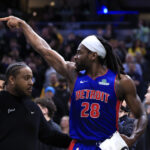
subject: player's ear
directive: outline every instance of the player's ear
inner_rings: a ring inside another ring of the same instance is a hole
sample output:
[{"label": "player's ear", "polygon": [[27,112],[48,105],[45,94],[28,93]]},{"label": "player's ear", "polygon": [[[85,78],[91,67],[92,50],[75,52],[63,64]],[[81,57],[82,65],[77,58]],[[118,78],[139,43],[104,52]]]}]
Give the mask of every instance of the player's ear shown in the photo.
[{"label": "player's ear", "polygon": [[95,60],[98,56],[96,52],[92,52],[91,55],[91,59],[94,60]]}]

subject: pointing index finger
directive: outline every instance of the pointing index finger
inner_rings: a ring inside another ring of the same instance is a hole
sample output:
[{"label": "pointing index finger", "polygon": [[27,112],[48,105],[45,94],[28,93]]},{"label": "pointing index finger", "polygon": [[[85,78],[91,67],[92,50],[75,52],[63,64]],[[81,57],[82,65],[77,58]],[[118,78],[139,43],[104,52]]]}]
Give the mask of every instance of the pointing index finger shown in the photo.
[{"label": "pointing index finger", "polygon": [[9,19],[9,17],[3,17],[5,18],[0,18],[0,21],[8,21]]}]

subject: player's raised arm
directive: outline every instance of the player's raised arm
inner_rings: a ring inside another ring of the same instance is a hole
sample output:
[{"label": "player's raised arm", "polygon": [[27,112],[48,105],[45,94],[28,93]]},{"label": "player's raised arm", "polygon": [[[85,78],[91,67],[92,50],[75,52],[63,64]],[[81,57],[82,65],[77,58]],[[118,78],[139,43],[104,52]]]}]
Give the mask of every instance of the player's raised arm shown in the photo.
[{"label": "player's raised arm", "polygon": [[35,50],[47,61],[47,63],[54,67],[56,70],[58,72],[64,76],[68,78],[69,78],[68,67],[67,63],[61,55],[60,55],[55,51],[51,49],[51,48],[44,39],[43,39],[36,33],[33,30],[25,21],[19,18],[12,16],[8,16],[10,17],[0,18],[0,21],[6,21],[9,28],[20,28],[23,32],[26,38],[33,48]]}]

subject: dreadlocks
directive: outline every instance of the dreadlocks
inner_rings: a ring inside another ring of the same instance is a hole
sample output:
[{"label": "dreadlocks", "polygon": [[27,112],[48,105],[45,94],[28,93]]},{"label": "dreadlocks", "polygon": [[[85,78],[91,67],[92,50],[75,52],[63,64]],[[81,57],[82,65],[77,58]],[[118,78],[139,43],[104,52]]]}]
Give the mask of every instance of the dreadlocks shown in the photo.
[{"label": "dreadlocks", "polygon": [[111,46],[106,40],[101,37],[97,37],[100,42],[102,43],[106,50],[106,54],[107,53],[105,58],[103,59],[100,57],[99,59],[102,64],[104,64],[110,69],[114,72],[118,74],[118,78],[120,79],[120,77],[121,79],[120,74],[125,74],[124,71],[123,65],[122,64],[119,58],[114,52]]},{"label": "dreadlocks", "polygon": [[8,83],[9,78],[10,76],[14,76],[15,77],[21,68],[27,67],[27,65],[23,62],[15,62],[17,63],[10,64],[7,69],[5,74],[6,76],[5,82],[4,85],[7,85]]}]

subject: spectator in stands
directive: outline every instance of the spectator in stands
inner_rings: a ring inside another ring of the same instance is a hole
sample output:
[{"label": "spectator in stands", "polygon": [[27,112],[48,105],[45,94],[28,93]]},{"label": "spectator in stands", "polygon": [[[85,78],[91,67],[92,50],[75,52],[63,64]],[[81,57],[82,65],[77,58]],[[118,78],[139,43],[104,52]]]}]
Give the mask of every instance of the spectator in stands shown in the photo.
[{"label": "spectator in stands", "polygon": [[[76,50],[78,46],[80,39],[79,41],[79,37],[76,36],[75,33],[72,32],[68,34],[65,41],[64,40],[64,44],[63,47],[68,46],[70,46],[72,54],[72,57],[76,52]],[[61,53],[63,57],[64,55],[64,48],[62,48],[60,52],[60,55]],[[71,59],[71,56],[70,57]]]},{"label": "spectator in stands", "polygon": [[149,84],[146,95],[145,96],[145,103],[146,105],[150,105],[150,86]]},{"label": "spectator in stands", "polygon": [[[57,130],[61,132],[61,130],[60,126],[53,121],[53,117],[55,112],[56,112],[56,107],[52,99],[48,98],[36,98],[35,101],[40,108],[45,118],[51,127],[55,130]],[[49,145],[47,145],[43,143],[42,144],[39,140],[39,143],[38,150],[58,150],[60,149]]]},{"label": "spectator in stands", "polygon": [[49,66],[46,71],[45,74],[45,80],[44,87],[48,86],[50,83],[50,79],[51,73],[55,73],[54,72],[56,73],[55,69],[53,67]]},{"label": "spectator in stands", "polygon": [[48,84],[55,88],[59,85],[58,77],[56,72],[52,72],[54,73],[51,73],[50,78],[49,76],[50,79],[50,83]]},{"label": "spectator in stands", "polygon": [[128,49],[128,53],[134,56],[136,55],[136,52],[140,52],[143,56],[146,54],[146,49],[144,43],[143,43],[139,40],[135,40],[132,45],[132,47]]},{"label": "spectator in stands", "polygon": [[138,63],[135,62],[135,57],[128,53],[127,52],[126,59],[126,60],[124,64],[123,63],[124,70],[126,73],[129,72],[129,64],[131,63],[135,63],[135,68],[136,72],[138,72],[141,76],[143,73],[141,67]]},{"label": "spectator in stands", "polygon": [[0,39],[2,39],[6,32],[6,30],[2,22],[0,22]]},{"label": "spectator in stands", "polygon": [[45,118],[52,126],[54,128],[60,131],[61,131],[60,126],[53,121],[53,118],[54,114],[56,111],[57,110],[55,105],[52,99],[44,97],[45,98],[37,98],[34,100],[38,105],[40,108]]},{"label": "spectator in stands", "polygon": [[44,97],[52,99],[54,97],[55,93],[55,89],[53,87],[49,86],[47,88],[46,86],[44,93],[45,91],[45,93]]},{"label": "spectator in stands", "polygon": [[120,42],[116,39],[111,39],[110,42],[112,47],[114,51],[117,55],[117,57],[118,55],[122,63],[123,61],[124,63],[126,52],[127,51],[123,48],[123,44],[122,43],[122,48]]},{"label": "spectator in stands", "polygon": [[109,40],[117,38],[116,37],[116,35],[113,29],[111,24],[110,24],[106,25],[106,26],[103,36],[105,39],[109,41]]},{"label": "spectator in stands", "polygon": [[[134,123],[135,119],[129,117],[129,113],[130,113],[129,107],[127,105],[125,101],[124,100],[121,106],[121,108],[119,114],[119,132],[120,134],[124,134],[128,136],[130,136],[132,134],[134,126]],[[128,149],[130,150],[135,150],[135,145],[136,147],[135,143],[133,146]]]},{"label": "spectator in stands", "polygon": [[126,134],[124,135],[130,136],[133,130],[134,124],[134,119],[129,118],[129,115],[130,111],[125,101],[124,100],[121,106],[121,108],[119,114],[119,132],[122,134]]},{"label": "spectator in stands", "polygon": [[138,25],[138,29],[134,30],[133,33],[135,34],[136,38],[137,39],[141,40],[143,43],[148,44],[149,40],[150,28],[148,26],[147,22],[143,20],[140,19]]},{"label": "spectator in stands", "polygon": [[59,80],[59,84],[57,88],[56,86],[56,91],[55,95],[53,99],[54,99],[54,102],[57,108],[57,112],[55,113],[54,120],[56,122],[59,124],[62,117],[62,116],[69,115],[69,109],[68,104],[70,96],[70,92],[68,91],[68,87],[66,81],[67,83],[66,79],[61,77]]},{"label": "spectator in stands", "polygon": [[136,70],[136,63],[134,62],[132,62],[128,64],[129,70],[127,73],[132,79],[134,82],[136,86],[138,95],[140,96],[141,100],[143,100],[142,97],[143,99],[142,94],[142,88],[143,90],[142,83],[143,79],[142,75],[139,74]]},{"label": "spectator in stands", "polygon": [[148,62],[147,61],[144,57],[140,52],[136,52],[135,56],[135,60],[141,67],[143,73],[147,72],[149,68],[148,66]]},{"label": "spectator in stands", "polygon": [[50,86],[54,88],[58,87],[59,84],[58,77],[57,73],[54,71],[53,71],[48,74],[49,76],[48,75],[49,81],[48,79],[46,80],[50,82],[46,83],[45,83],[45,87],[44,87],[42,89],[40,97],[43,97],[44,95],[45,88],[46,87],[49,86]]},{"label": "spectator in stands", "polygon": [[41,36],[48,42],[50,42],[51,38],[51,35],[50,35],[48,26],[47,26],[43,28],[41,32]]},{"label": "spectator in stands", "polygon": [[0,63],[0,71],[3,75],[4,74],[9,64],[13,63],[14,62],[15,62],[14,58],[13,60],[11,56],[7,54],[8,55],[3,55]]},{"label": "spectator in stands", "polygon": [[70,61],[71,58],[73,54],[72,53],[71,45],[69,44],[67,44],[67,46],[66,44],[61,52],[63,56],[65,59],[66,60]]},{"label": "spectator in stands", "polygon": [[5,76],[6,75],[0,74],[0,91],[4,89]]},{"label": "spectator in stands", "polygon": [[100,26],[97,30],[97,35],[101,37],[103,36],[104,32],[104,31]]},{"label": "spectator in stands", "polygon": [[127,52],[126,46],[124,41],[122,40],[123,41],[119,41],[118,47],[120,55],[120,58],[123,64],[125,61],[125,59]]},{"label": "spectator in stands", "polygon": [[69,134],[69,116],[64,116],[61,118],[60,125],[61,129],[63,133]]}]

